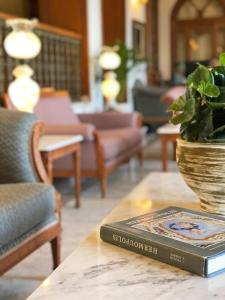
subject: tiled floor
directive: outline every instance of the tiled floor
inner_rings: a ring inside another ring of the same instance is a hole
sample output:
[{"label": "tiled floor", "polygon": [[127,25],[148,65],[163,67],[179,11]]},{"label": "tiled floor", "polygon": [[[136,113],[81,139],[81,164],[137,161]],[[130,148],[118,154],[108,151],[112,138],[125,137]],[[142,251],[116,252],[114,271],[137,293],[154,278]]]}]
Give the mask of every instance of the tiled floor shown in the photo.
[{"label": "tiled floor", "polygon": [[[123,197],[142,179],[150,172],[155,171],[161,171],[159,142],[155,141],[146,147],[144,167],[141,171],[138,164],[135,160],[128,165],[122,167],[109,178],[108,182],[107,197],[103,201],[100,197],[97,181],[89,180],[84,182],[82,188],[82,206],[79,210],[74,208],[74,204],[72,184],[71,180],[60,180],[56,182],[58,188],[63,194],[62,221],[63,230],[62,237],[62,259],[69,255],[76,247],[79,243],[103,218],[116,204]],[[45,245],[11,270],[0,278],[0,300],[24,300],[48,275],[51,271],[51,255],[49,245]],[[172,160],[169,164],[169,170],[176,170],[176,163]]]}]

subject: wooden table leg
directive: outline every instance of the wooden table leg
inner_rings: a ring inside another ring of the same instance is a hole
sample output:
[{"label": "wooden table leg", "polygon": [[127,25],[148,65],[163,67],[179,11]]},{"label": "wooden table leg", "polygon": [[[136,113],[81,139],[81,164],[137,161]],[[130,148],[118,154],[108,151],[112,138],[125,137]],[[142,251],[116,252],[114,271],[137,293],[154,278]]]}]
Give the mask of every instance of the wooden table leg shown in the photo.
[{"label": "wooden table leg", "polygon": [[51,153],[49,152],[43,152],[41,153],[44,164],[45,167],[50,181],[52,184],[53,180],[53,161],[51,155]]},{"label": "wooden table leg", "polygon": [[167,171],[167,162],[168,158],[167,155],[168,157],[167,150],[167,140],[165,138],[161,137],[161,155],[162,167],[162,171],[165,172]]},{"label": "wooden table leg", "polygon": [[177,145],[176,141],[173,141],[173,160],[176,161],[176,145]]},{"label": "wooden table leg", "polygon": [[80,145],[77,150],[78,151],[75,151],[73,156],[74,160],[74,167],[75,185],[75,204],[76,208],[79,208],[80,206],[80,193],[81,187],[80,180],[81,182],[80,169]]}]

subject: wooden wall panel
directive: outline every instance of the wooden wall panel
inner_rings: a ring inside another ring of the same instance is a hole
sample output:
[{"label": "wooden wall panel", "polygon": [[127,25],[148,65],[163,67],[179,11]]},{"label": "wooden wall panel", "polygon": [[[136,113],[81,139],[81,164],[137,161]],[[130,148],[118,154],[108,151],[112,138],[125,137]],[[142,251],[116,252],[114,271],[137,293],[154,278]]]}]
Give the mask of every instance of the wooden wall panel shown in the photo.
[{"label": "wooden wall panel", "polygon": [[89,95],[89,88],[88,55],[88,43],[87,20],[87,0],[38,0],[38,13],[40,21],[46,23],[66,29],[81,34],[82,38],[81,43],[81,58],[82,64],[81,71],[82,93],[84,95]]},{"label": "wooden wall panel", "polygon": [[125,0],[102,0],[102,20],[103,40],[103,44],[106,45],[110,45],[110,46],[114,45],[117,40],[124,41],[125,41]]},{"label": "wooden wall panel", "polygon": [[149,84],[153,84],[158,83],[159,79],[158,66],[158,0],[149,0],[146,7],[146,52],[147,56],[151,61],[148,72],[148,80]]}]

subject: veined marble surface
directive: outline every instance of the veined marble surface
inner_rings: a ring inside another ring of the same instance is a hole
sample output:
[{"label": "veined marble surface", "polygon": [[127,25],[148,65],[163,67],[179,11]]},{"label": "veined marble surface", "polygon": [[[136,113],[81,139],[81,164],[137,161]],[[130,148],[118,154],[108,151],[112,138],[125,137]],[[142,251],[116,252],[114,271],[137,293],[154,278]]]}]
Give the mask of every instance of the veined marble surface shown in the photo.
[{"label": "veined marble surface", "polygon": [[[135,299],[160,300],[188,300],[196,299],[200,300],[217,299],[225,300],[225,290],[224,286],[225,278],[225,273],[209,279],[206,279],[152,259],[106,243],[102,242],[99,237],[99,225],[98,228],[85,239],[80,245],[61,265],[50,277],[46,279],[43,283],[28,299],[31,300],[74,300],[78,299],[87,300],[91,299],[98,300],[131,300]],[[178,173],[152,173],[127,196],[102,222],[103,223],[125,219],[151,211],[160,209],[173,205],[199,210],[199,202],[194,194],[185,184]]]}]

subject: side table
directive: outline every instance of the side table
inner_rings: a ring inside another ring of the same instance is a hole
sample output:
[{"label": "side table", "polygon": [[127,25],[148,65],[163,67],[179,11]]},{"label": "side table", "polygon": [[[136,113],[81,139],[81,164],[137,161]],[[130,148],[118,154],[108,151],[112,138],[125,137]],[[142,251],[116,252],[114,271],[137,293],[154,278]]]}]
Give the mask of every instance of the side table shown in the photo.
[{"label": "side table", "polygon": [[162,167],[162,171],[166,172],[167,171],[168,153],[168,142],[172,142],[173,143],[174,151],[174,156],[175,158],[176,145],[176,141],[177,139],[180,135],[180,125],[176,126],[169,123],[166,124],[162,126],[157,129],[157,134],[159,134],[161,143],[161,155]]},{"label": "side table", "polygon": [[75,192],[75,204],[77,208],[80,207],[80,149],[80,143],[84,138],[80,135],[45,135],[40,138],[39,146],[39,150],[41,153],[44,164],[51,182],[53,181],[53,161],[58,159],[64,156],[71,154],[73,155],[74,162]]}]

